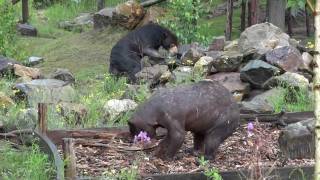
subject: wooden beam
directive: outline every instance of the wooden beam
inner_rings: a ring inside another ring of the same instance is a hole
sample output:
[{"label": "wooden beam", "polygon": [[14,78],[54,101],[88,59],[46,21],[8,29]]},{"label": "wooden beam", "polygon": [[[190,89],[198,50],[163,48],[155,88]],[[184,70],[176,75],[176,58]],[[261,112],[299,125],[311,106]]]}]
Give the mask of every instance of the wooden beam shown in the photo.
[{"label": "wooden beam", "polygon": [[39,132],[45,135],[47,134],[47,105],[43,103],[39,103],[38,106],[38,124]]},{"label": "wooden beam", "polygon": [[65,176],[64,176],[66,180],[75,180],[77,179],[76,166],[76,160],[74,148],[74,139],[70,138],[64,138],[63,141],[64,142],[62,147],[63,151],[65,165],[64,168]]}]

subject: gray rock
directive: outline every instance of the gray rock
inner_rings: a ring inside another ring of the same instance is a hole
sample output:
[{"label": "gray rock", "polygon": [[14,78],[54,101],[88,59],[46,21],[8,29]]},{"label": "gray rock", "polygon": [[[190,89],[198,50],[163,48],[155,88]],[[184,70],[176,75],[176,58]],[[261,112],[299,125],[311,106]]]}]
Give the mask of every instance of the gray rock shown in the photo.
[{"label": "gray rock", "polygon": [[146,85],[135,85],[127,84],[127,88],[126,88],[125,92],[121,98],[122,99],[130,99],[136,102],[141,102],[142,100],[151,96],[151,93],[149,87]]},{"label": "gray rock", "polygon": [[193,67],[189,66],[181,66],[177,68],[173,71],[174,81],[174,82],[178,84],[183,83],[192,79],[193,77]]},{"label": "gray rock", "polygon": [[297,88],[308,88],[309,84],[309,81],[305,77],[301,75],[296,73],[287,72],[283,74],[282,75],[273,77],[267,81],[264,85],[265,88],[270,88],[281,85],[284,85]]},{"label": "gray rock", "polygon": [[41,57],[32,56],[28,58],[28,64],[31,66],[37,65],[38,64],[44,61],[45,60]]},{"label": "gray rock", "polygon": [[11,59],[0,55],[0,75],[8,74],[12,74],[13,72],[14,67],[12,66],[15,64],[20,64],[16,61]]},{"label": "gray rock", "polygon": [[281,152],[283,153],[286,158],[291,159],[313,158],[314,158],[315,148],[315,143],[314,145],[315,139],[314,140],[315,135],[314,132],[315,124],[315,120],[312,118],[303,121],[292,124],[289,125],[282,130],[279,137],[279,144]]},{"label": "gray rock", "polygon": [[71,84],[75,82],[75,78],[73,74],[67,69],[57,68],[59,69],[56,69],[51,75],[50,73],[50,77],[51,79],[55,79],[63,81],[67,83],[67,84]]},{"label": "gray rock", "polygon": [[223,50],[226,51],[239,51],[238,42],[239,41],[237,38],[236,40],[230,41],[228,41],[226,42]]},{"label": "gray rock", "polygon": [[38,80],[33,80],[29,82],[21,83],[15,85],[14,88],[20,91],[18,92],[20,93],[16,93],[17,98],[22,97],[27,99],[28,101],[28,105],[31,107],[37,107],[38,102],[39,103],[53,103],[55,104],[59,102],[74,102],[76,98],[76,93],[74,89],[69,85],[65,85],[67,83],[59,80],[51,79],[36,79]]},{"label": "gray rock", "polygon": [[214,38],[212,42],[209,46],[209,51],[223,51],[225,44],[225,36],[221,36]]},{"label": "gray rock", "polygon": [[139,81],[140,83],[144,83],[148,82],[149,84],[153,84],[159,81],[159,79],[163,73],[164,73],[168,70],[168,66],[166,65],[157,65],[159,64],[149,67],[145,67],[139,72],[135,74],[135,76]]},{"label": "gray rock", "polygon": [[28,24],[18,24],[17,27],[18,33],[19,31],[21,35],[30,36],[37,36],[37,29],[34,27]]},{"label": "gray rock", "polygon": [[285,71],[292,72],[297,72],[302,63],[302,57],[299,51],[295,48],[291,46],[286,46],[278,48],[272,50],[267,53],[266,54],[266,61],[269,63],[282,69]]},{"label": "gray rock", "polygon": [[106,102],[103,108],[104,113],[104,118],[108,120],[106,121],[112,121],[118,116],[123,113],[133,110],[139,105],[132,100],[130,99],[123,99],[121,100],[113,99]]},{"label": "gray rock", "polygon": [[265,62],[260,60],[252,60],[244,67],[240,70],[240,76],[241,80],[246,81],[244,82],[249,82],[253,87],[258,88],[263,88],[265,82],[274,76],[280,73],[280,69]]},{"label": "gray rock", "polygon": [[248,28],[243,32],[241,33],[238,46],[239,46],[239,51],[245,55],[254,54],[255,54],[255,58],[259,58],[269,51],[279,46],[288,46],[290,45],[289,40],[289,36],[285,33],[279,28],[270,23],[263,23],[259,24],[256,24]]},{"label": "gray rock", "polygon": [[274,109],[272,103],[272,98],[275,98],[282,94],[284,90],[281,88],[274,88],[265,92],[254,97],[249,101],[245,101],[241,102],[241,113],[270,113],[274,112]]},{"label": "gray rock", "polygon": [[236,98],[237,101],[241,101],[243,97],[249,93],[250,89],[250,85],[249,83],[245,83],[240,80],[240,73],[236,72],[230,72],[228,73],[222,72],[220,73],[214,74],[210,76],[206,77],[208,78],[217,81],[227,88]]},{"label": "gray rock", "polygon": [[73,20],[71,21],[64,21],[59,23],[59,28],[61,28],[70,31],[77,31],[82,32],[85,27],[91,27],[93,24],[93,14],[89,13],[83,13],[81,14]]},{"label": "gray rock", "polygon": [[243,59],[243,54],[240,53],[235,51],[225,51],[212,62],[215,69],[220,72],[228,72],[237,71],[241,64]]},{"label": "gray rock", "polygon": [[199,48],[192,46],[187,50],[187,51],[182,54],[181,59],[181,63],[184,65],[194,65],[203,55],[204,57],[204,52],[199,49]]},{"label": "gray rock", "polygon": [[300,68],[299,66],[299,70],[304,70],[309,72],[313,72],[312,71],[311,65],[313,60],[313,56],[312,56],[308,53],[307,52],[303,52],[302,55],[302,62]]},{"label": "gray rock", "polygon": [[206,75],[210,74],[212,69],[211,68],[212,65],[211,65],[213,62],[213,58],[209,56],[204,56],[200,58],[199,61],[196,62],[194,66],[194,70],[193,68],[194,73],[198,74],[202,76],[202,75]]}]

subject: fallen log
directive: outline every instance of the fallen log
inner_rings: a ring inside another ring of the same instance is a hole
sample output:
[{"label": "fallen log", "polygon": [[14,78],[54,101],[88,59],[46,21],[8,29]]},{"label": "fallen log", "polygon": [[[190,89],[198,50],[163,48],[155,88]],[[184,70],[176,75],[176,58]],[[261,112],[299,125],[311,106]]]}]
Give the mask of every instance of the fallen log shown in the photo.
[{"label": "fallen log", "polygon": [[166,0],[149,0],[144,2],[143,3],[142,1],[141,6],[146,7],[148,7],[159,3],[164,1]]}]

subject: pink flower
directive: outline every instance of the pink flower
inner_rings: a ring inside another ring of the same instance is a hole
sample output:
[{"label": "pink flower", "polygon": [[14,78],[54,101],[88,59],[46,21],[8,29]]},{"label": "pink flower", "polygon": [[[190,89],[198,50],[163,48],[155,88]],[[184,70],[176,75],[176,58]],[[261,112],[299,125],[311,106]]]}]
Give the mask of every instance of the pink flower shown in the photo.
[{"label": "pink flower", "polygon": [[148,138],[147,132],[142,131],[141,130],[139,134],[134,136],[134,143],[149,143],[151,140],[149,136]]},{"label": "pink flower", "polygon": [[254,126],[252,122],[249,122],[247,127],[248,137],[254,136],[253,135]]}]

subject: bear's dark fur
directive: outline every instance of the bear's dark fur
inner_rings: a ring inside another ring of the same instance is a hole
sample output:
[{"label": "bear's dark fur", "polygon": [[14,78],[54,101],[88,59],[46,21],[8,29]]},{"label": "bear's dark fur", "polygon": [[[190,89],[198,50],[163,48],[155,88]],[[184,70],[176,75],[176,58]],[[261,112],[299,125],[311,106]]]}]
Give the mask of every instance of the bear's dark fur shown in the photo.
[{"label": "bear's dark fur", "polygon": [[161,62],[165,59],[157,52],[160,46],[168,50],[174,47],[176,48],[178,44],[177,36],[167,29],[156,24],[151,23],[144,26],[129,33],[124,37],[118,41],[111,51],[110,59],[109,72],[115,75],[127,75],[130,82],[136,82],[135,74],[141,70],[141,60],[143,56],[148,56]]}]

